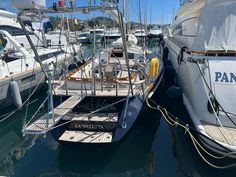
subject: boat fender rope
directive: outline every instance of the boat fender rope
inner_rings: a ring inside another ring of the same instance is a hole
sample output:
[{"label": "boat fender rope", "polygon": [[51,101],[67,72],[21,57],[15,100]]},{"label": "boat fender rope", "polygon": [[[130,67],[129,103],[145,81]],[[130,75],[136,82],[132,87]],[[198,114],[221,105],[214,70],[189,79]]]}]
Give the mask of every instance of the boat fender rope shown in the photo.
[{"label": "boat fender rope", "polygon": [[189,131],[189,126],[190,125],[186,124],[185,129],[185,133],[186,135]]},{"label": "boat fender rope", "polygon": [[186,63],[184,60],[184,52],[188,49],[185,45],[184,47],[182,47],[179,53],[177,60],[178,60],[178,64],[181,65],[182,63]]},{"label": "boat fender rope", "polygon": [[178,118],[176,118],[175,121],[175,128],[177,128],[179,123],[178,120]]},{"label": "boat fender rope", "polygon": [[[200,151],[200,149],[205,153],[211,157],[217,159],[223,159],[230,156],[231,155],[235,155],[236,153],[235,151],[233,151],[226,153],[223,155],[218,156],[214,155],[209,152],[202,146],[201,145],[193,135],[190,130],[195,130],[188,125],[189,124],[184,125],[180,120],[179,126],[184,129],[185,129],[185,134],[187,134],[189,135],[192,142],[196,150],[199,155],[203,160],[205,162],[210,166],[217,169],[225,169],[229,168],[234,167],[236,166],[236,163],[228,164],[230,165],[220,166],[216,165],[207,160]],[[151,100],[156,106],[157,107],[152,107],[148,101],[148,99],[146,99],[147,105],[152,109],[154,109],[159,110],[167,122],[168,123],[173,126],[176,124],[172,124],[172,122],[177,122],[173,120],[171,116],[173,116],[164,108],[163,108],[152,100]],[[201,134],[200,132],[197,133]]]}]

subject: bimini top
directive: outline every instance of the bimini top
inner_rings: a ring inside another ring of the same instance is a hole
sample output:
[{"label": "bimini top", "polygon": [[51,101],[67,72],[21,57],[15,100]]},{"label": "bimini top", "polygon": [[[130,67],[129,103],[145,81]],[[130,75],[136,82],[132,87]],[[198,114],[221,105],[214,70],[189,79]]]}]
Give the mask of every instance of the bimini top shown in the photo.
[{"label": "bimini top", "polygon": [[236,1],[234,0],[206,0],[206,4],[199,19],[199,23],[197,32],[195,38],[193,42],[192,49],[197,50],[235,50],[236,48],[236,32],[235,28],[236,26]]}]

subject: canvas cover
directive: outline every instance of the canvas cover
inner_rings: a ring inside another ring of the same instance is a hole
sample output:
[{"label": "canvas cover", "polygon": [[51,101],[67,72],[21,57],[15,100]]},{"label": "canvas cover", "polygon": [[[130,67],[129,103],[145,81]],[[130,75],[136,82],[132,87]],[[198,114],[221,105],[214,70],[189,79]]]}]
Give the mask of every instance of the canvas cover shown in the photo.
[{"label": "canvas cover", "polygon": [[200,17],[198,29],[192,46],[193,50],[236,50],[236,1],[234,0],[206,0],[206,4]]}]

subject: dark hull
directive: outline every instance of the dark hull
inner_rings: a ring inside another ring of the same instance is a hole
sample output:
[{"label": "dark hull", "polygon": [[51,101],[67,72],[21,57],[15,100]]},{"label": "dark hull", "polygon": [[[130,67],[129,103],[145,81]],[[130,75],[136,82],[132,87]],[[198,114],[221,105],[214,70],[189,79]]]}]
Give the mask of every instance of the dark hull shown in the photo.
[{"label": "dark hull", "polygon": [[[146,105],[143,100],[139,97],[132,97],[134,98],[130,98],[130,102],[128,106],[128,111],[125,120],[127,126],[126,128],[122,128],[123,116],[124,118],[125,111],[124,107],[125,105],[125,101],[124,101],[117,105],[117,108],[119,112],[119,118],[116,127],[113,131],[114,135],[111,143],[102,143],[103,145],[106,144],[113,144],[121,140],[128,133],[140,116],[139,115],[146,107]],[[70,125],[70,123],[66,123],[67,121],[62,120],[55,126],[59,126],[58,128],[54,129],[52,132],[53,137],[63,145],[72,146],[85,144],[83,145],[90,144],[90,143],[71,142],[59,141],[60,136],[67,130]],[[102,99],[109,102],[111,99],[113,101],[119,97],[101,97],[101,99]],[[95,147],[100,145],[100,143],[93,143],[92,145]],[[111,110],[106,110],[103,112],[109,112],[113,110]],[[83,113],[85,114],[87,113],[86,109],[85,112],[83,109]],[[124,99],[126,97],[120,97],[120,99]],[[88,104],[88,107],[91,107],[91,105]],[[85,100],[86,103],[89,100]],[[61,127],[62,124],[66,124],[62,126]],[[101,106],[103,105],[98,105]],[[99,130],[102,131],[104,130]]]},{"label": "dark hull", "polygon": [[[61,141],[59,140],[61,136],[66,130],[70,129],[73,122],[66,120],[62,120],[55,126],[56,128],[52,130],[52,135],[59,143],[67,146],[88,145],[88,144],[94,146],[94,147],[102,145],[109,145],[114,144],[122,140],[129,132],[134,126],[136,122],[140,121],[142,112],[147,109],[146,99],[142,96],[134,96],[129,98],[128,109],[125,117],[126,97],[116,96],[88,96],[83,99],[77,106],[72,109],[72,112],[78,114],[78,113],[87,114],[92,112],[103,107],[121,100],[125,100],[111,108],[107,109],[101,111],[101,113],[118,113],[118,120],[116,125],[108,131],[113,133],[112,141],[108,143],[89,143],[83,142]],[[158,76],[154,83],[154,85],[150,92],[149,91],[148,97],[157,101],[156,99],[161,92],[162,88],[162,83],[164,72],[164,66],[162,66]],[[99,124],[98,128],[93,128],[88,131],[94,131],[105,132],[107,126],[102,124],[102,128]],[[80,126],[79,129],[74,128],[73,131],[87,131],[87,127],[91,125],[87,125],[86,129],[81,129]],[[126,127],[123,126],[125,121]],[[158,92],[155,91],[159,88]],[[73,127],[78,127],[77,125]]]},{"label": "dark hull", "polygon": [[135,124],[130,132],[120,141],[116,143],[110,144],[103,146],[89,146],[84,144],[80,144],[80,146],[65,146],[60,143],[59,150],[59,160],[58,167],[62,173],[66,176],[73,176],[70,174],[76,173],[80,173],[81,176],[92,176],[98,174],[103,174],[124,172],[128,170],[143,168],[148,167],[152,167],[153,163],[155,163],[154,158],[155,154],[153,153],[151,148],[155,135],[155,133],[159,126],[160,120],[160,114],[152,115],[156,114],[151,110],[146,110],[142,115],[142,117]]}]

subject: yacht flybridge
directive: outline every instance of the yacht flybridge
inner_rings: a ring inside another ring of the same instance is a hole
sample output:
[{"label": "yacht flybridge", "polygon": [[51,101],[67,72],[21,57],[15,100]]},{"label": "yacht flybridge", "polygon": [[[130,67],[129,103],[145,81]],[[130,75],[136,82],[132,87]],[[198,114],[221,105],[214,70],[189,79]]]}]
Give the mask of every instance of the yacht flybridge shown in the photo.
[{"label": "yacht flybridge", "polygon": [[[166,37],[164,37],[166,46],[169,50],[169,57],[176,72],[178,82],[183,92],[183,100],[186,107],[197,130],[205,136],[199,135],[199,138],[204,145],[213,151],[223,155],[227,152],[236,152],[236,109],[235,105],[236,101],[236,50],[235,52],[236,45],[236,32],[234,27],[236,22],[236,2],[232,0],[186,0],[181,2],[181,5],[173,23],[167,31]],[[234,153],[230,153],[231,157],[236,157]]]},{"label": "yacht flybridge", "polygon": [[[161,83],[163,75],[163,65],[161,60],[159,59],[148,50],[137,46],[137,39],[132,35],[126,36],[124,28],[124,22],[121,14],[118,10],[117,5],[111,6],[106,3],[102,6],[73,8],[79,11],[84,8],[90,8],[90,10],[102,9],[100,10],[111,10],[116,11],[117,16],[120,26],[121,38],[114,42],[111,46],[99,51],[94,50],[93,55],[81,61],[81,66],[68,74],[64,75],[64,80],[57,80],[52,83],[54,94],[54,98],[59,96],[63,101],[59,105],[54,108],[52,98],[52,92],[49,87],[50,110],[47,114],[32,122],[30,121],[23,127],[23,134],[45,134],[50,131],[53,135],[60,143],[68,145],[87,144],[111,144],[120,141],[129,131],[137,121],[141,112],[143,111],[146,105],[146,98],[152,98]],[[64,7],[60,10],[66,11],[72,8]]]}]

